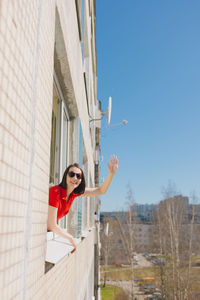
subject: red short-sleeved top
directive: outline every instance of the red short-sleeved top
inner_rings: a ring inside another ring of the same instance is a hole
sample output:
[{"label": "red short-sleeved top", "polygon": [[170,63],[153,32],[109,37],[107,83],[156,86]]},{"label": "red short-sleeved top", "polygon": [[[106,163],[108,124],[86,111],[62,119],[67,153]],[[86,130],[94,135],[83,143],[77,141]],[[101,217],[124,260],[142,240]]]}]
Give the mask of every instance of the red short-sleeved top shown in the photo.
[{"label": "red short-sleeved top", "polygon": [[57,215],[57,221],[68,213],[71,206],[75,198],[81,195],[82,194],[76,194],[72,192],[69,197],[67,202],[66,199],[66,190],[61,187],[58,185],[54,186],[49,189],[49,205],[54,207],[58,208]]}]

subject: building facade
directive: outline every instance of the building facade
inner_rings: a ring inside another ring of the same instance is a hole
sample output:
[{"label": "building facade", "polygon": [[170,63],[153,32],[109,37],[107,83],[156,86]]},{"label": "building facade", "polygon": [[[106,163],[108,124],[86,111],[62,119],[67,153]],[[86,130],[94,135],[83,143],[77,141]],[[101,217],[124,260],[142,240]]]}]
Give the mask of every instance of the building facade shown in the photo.
[{"label": "building facade", "polygon": [[0,202],[0,299],[81,299],[85,300],[99,299],[98,279],[98,219],[94,221],[99,209],[99,199],[80,198],[75,201],[69,214],[60,221],[61,226],[76,237],[79,244],[76,252],[72,254],[70,244],[47,231],[48,193],[50,185],[58,184],[67,165],[77,162],[84,168],[87,186],[98,186],[99,171],[100,123],[92,120],[101,118],[97,96],[96,39],[96,23],[95,0],[33,0],[22,0],[18,1],[2,0],[0,4]]},{"label": "building facade", "polygon": [[[101,263],[105,265],[105,254],[109,264],[126,264],[130,263],[130,260],[125,249],[130,242],[130,237],[131,235],[135,253],[161,253],[161,241],[163,240],[166,250],[169,245],[170,247],[169,219],[169,211],[176,225],[179,221],[179,231],[178,235],[182,237],[182,249],[184,243],[189,246],[189,241],[192,235],[191,243],[193,253],[199,254],[199,245],[198,238],[200,230],[200,204],[189,204],[189,198],[181,195],[178,195],[171,198],[166,199],[157,204],[139,204],[135,203],[131,208],[131,221],[130,219],[130,215],[127,211],[115,212],[101,212],[100,220],[101,220],[101,237],[102,242]],[[106,229],[109,223],[109,233],[106,233]],[[184,249],[188,250],[186,245]]]}]

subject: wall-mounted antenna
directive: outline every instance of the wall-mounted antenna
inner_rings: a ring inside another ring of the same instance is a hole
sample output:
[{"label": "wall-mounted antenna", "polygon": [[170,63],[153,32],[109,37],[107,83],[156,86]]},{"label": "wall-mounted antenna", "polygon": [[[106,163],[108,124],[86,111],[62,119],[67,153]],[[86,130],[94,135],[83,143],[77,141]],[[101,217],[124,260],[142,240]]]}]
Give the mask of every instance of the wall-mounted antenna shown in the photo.
[{"label": "wall-mounted antenna", "polygon": [[111,117],[112,103],[112,99],[113,98],[109,97],[109,101],[107,110],[103,111],[100,112],[104,115],[106,115],[108,125],[109,123],[110,125]]},{"label": "wall-mounted antenna", "polygon": [[101,111],[100,109],[100,111],[102,115],[102,117],[97,119],[90,119],[90,122],[95,121],[103,120],[102,119],[104,115],[105,115],[107,119],[107,123],[110,124],[111,118],[112,102],[112,98],[110,95],[108,103],[108,107],[105,111]]}]

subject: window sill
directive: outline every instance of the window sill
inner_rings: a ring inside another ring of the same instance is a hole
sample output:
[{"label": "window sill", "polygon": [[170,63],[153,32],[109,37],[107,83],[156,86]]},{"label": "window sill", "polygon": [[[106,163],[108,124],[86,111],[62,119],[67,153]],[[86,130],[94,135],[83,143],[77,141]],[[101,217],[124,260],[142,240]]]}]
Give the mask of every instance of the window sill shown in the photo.
[{"label": "window sill", "polygon": [[91,231],[96,227],[94,226],[89,228],[87,229],[89,230],[82,231],[81,238],[82,240],[88,236]]},{"label": "window sill", "polygon": [[[71,243],[67,241],[68,240],[57,236],[56,238],[52,239],[53,237],[53,232],[48,232],[47,235],[47,241],[46,258],[46,262],[50,263],[54,265],[58,263],[61,259],[70,254],[74,248],[71,244]],[[79,244],[81,240],[82,239],[75,239],[77,244]]]},{"label": "window sill", "polygon": [[83,231],[81,237],[81,239],[83,239],[87,237],[89,233],[89,231]]}]

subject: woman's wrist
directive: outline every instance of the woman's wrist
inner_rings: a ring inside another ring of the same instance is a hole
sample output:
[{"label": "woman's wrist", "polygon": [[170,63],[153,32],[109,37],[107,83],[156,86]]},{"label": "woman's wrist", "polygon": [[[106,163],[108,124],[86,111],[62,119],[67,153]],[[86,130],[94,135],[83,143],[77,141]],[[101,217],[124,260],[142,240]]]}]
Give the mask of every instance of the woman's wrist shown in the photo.
[{"label": "woman's wrist", "polygon": [[113,177],[114,176],[116,172],[112,171],[109,171],[109,175]]},{"label": "woman's wrist", "polygon": [[73,235],[72,237],[71,234],[68,238],[68,239],[70,242],[70,243],[74,241]]}]

